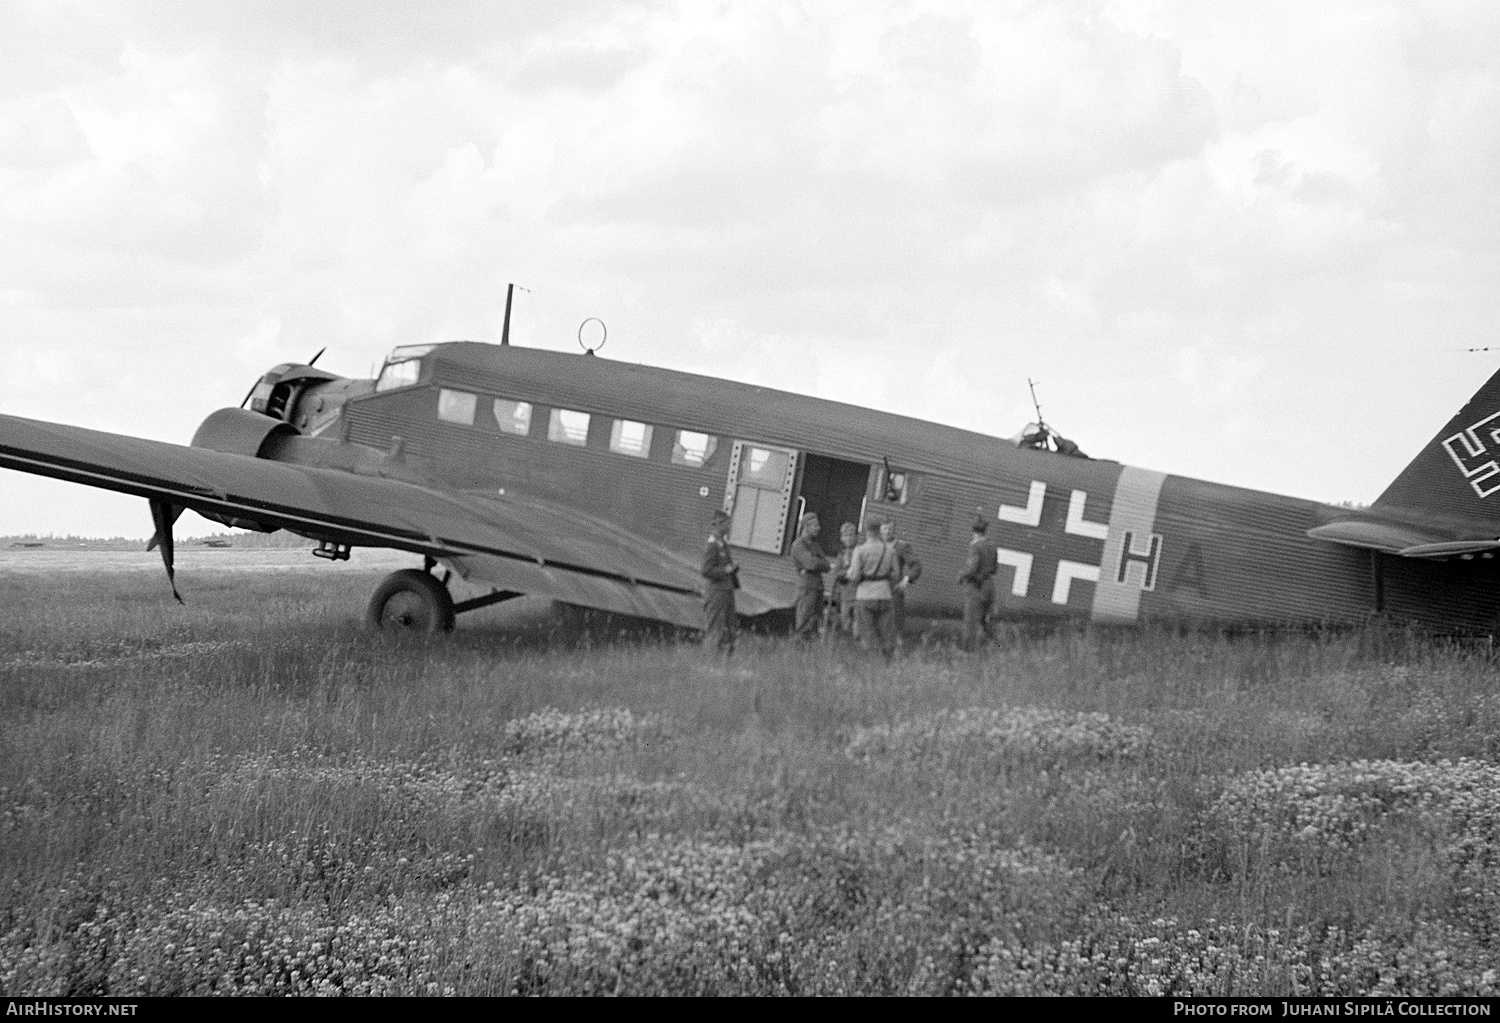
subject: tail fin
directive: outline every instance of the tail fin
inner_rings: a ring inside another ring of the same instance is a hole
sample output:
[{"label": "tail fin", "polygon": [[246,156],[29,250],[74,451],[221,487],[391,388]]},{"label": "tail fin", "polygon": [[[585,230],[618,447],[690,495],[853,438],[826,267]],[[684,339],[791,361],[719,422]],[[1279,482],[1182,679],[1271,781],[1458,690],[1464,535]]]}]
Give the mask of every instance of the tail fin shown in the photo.
[{"label": "tail fin", "polygon": [[1374,508],[1401,508],[1492,527],[1500,533],[1500,372],[1496,373],[1475,393],[1466,405],[1418,454],[1374,504]]}]

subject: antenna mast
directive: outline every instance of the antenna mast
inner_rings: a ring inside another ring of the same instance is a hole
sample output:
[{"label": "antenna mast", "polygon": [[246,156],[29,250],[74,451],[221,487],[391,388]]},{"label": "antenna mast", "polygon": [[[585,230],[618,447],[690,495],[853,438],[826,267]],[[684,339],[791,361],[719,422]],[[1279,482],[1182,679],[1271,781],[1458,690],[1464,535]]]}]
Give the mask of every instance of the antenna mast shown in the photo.
[{"label": "antenna mast", "polygon": [[503,346],[509,346],[509,335],[512,301],[515,284],[510,282],[507,286],[507,291],[502,331],[502,335],[500,343]]},{"label": "antenna mast", "polygon": [[1033,381],[1028,377],[1028,385],[1037,417],[1037,425],[1044,434],[1048,431],[1044,421],[1040,404],[1035,391],[1035,387],[1038,382]]},{"label": "antenna mast", "polygon": [[509,282],[507,290],[504,315],[500,345],[509,346],[509,336],[513,293],[519,287],[523,292],[531,290]]}]

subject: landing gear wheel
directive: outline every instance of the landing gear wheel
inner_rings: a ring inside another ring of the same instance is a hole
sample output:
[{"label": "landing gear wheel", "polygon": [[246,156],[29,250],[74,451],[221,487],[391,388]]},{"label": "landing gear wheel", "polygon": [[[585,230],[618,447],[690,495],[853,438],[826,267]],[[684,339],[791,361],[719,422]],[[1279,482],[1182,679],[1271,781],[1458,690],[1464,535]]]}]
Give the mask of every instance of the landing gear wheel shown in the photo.
[{"label": "landing gear wheel", "polygon": [[417,569],[407,569],[392,573],[377,588],[369,604],[366,616],[367,623],[374,629],[392,634],[412,636],[444,634],[454,629],[455,613],[452,598],[444,585],[428,573]]}]

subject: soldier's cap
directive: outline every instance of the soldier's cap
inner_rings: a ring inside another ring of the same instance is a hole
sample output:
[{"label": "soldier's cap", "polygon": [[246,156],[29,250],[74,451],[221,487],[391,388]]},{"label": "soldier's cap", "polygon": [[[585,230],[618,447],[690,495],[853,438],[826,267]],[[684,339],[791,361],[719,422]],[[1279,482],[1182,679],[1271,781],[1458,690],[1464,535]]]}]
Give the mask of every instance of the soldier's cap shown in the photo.
[{"label": "soldier's cap", "polygon": [[979,534],[983,534],[987,532],[988,526],[987,520],[981,516],[976,516],[972,526],[972,531]]},{"label": "soldier's cap", "polygon": [[711,517],[711,522],[713,525],[728,524],[731,520],[731,516],[726,512],[722,510],[716,510]]},{"label": "soldier's cap", "polygon": [[820,521],[816,512],[808,512],[801,516],[799,522],[799,526],[805,529],[809,524]]},{"label": "soldier's cap", "polygon": [[857,532],[858,528],[855,523],[846,521],[841,525],[840,530],[841,533],[848,532]]},{"label": "soldier's cap", "polygon": [[868,533],[878,533],[884,523],[881,519],[872,517],[865,523],[865,531]]}]

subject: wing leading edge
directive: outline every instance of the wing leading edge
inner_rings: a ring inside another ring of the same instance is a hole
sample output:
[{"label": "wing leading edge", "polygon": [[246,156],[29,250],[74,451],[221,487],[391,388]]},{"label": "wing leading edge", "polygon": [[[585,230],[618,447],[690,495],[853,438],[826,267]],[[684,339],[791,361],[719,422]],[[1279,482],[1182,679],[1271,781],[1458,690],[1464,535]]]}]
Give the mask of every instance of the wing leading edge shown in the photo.
[{"label": "wing leading edge", "polygon": [[[441,491],[414,483],[245,456],[0,415],[0,466],[121,492],[220,516],[247,519],[330,542],[405,550],[445,560],[471,580],[608,610],[701,628],[700,578],[692,561],[598,518],[529,499]],[[755,614],[774,607],[772,596],[746,592],[741,602],[746,613]]]}]

